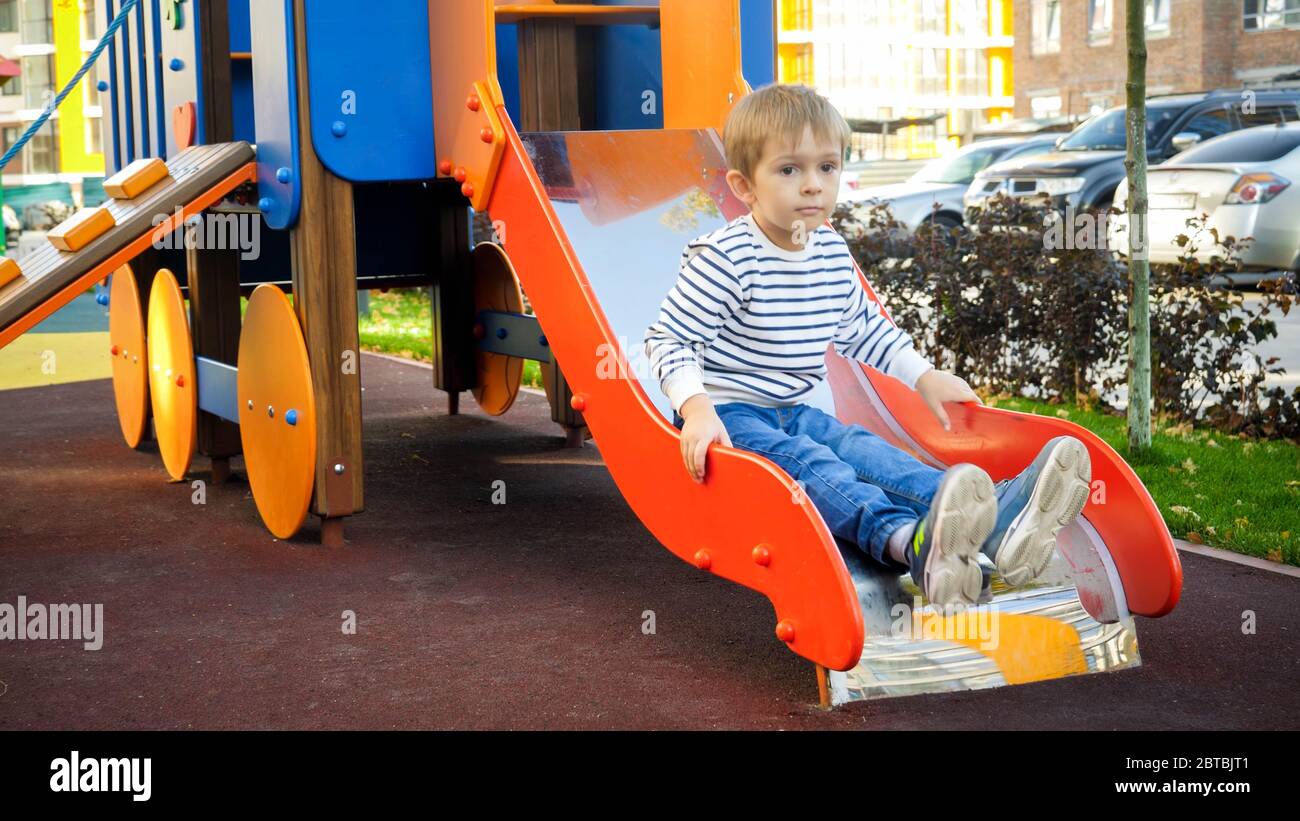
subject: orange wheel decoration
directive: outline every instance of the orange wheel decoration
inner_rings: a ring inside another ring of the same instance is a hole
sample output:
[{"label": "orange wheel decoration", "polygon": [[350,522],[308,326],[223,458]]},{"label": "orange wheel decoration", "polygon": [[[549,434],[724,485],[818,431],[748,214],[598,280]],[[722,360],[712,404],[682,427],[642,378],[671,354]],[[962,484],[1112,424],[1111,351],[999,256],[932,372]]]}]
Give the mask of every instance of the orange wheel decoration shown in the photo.
[{"label": "orange wheel decoration", "polygon": [[148,313],[148,341],[149,389],[159,449],[166,469],[173,481],[183,480],[194,456],[197,434],[197,383],[194,358],[187,315],[178,283],[171,271],[161,268],[156,275],[151,289]]},{"label": "orange wheel decoration", "polygon": [[110,351],[115,402],[121,431],[129,447],[136,448],[142,440],[147,417],[149,397],[148,360],[146,349],[144,316],[141,306],[137,283],[130,265],[124,265],[113,274],[110,288],[109,317]]},{"label": "orange wheel decoration", "polygon": [[[523,313],[523,298],[512,266],[502,247],[490,242],[482,242],[473,250],[475,307],[476,313],[486,310],[517,313]],[[523,359],[480,350],[476,354],[477,386],[472,392],[480,407],[490,415],[500,415],[510,408],[517,396],[522,377]]]},{"label": "orange wheel decoration", "polygon": [[314,397],[308,356],[298,320],[285,294],[272,284],[259,285],[249,300],[241,335],[238,358],[237,389],[241,435],[246,471],[258,511],[267,528],[278,538],[292,538],[305,520],[312,497],[316,462],[316,426]]}]

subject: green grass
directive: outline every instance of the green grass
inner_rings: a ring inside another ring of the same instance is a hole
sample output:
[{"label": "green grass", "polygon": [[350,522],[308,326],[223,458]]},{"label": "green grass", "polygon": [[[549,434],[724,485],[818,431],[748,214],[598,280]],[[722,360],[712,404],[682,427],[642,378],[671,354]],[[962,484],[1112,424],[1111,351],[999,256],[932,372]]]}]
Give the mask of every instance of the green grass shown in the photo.
[{"label": "green grass", "polygon": [[1253,440],[1153,419],[1152,448],[1139,456],[1128,450],[1126,418],[1073,406],[1053,405],[1015,397],[985,401],[1002,408],[1064,418],[1091,430],[1114,448],[1133,468],[1148,489],[1174,537],[1289,564],[1300,565],[1300,446],[1290,442]]},{"label": "green grass", "polygon": [[[360,342],[363,350],[379,352],[430,363],[432,356],[432,334],[431,303],[426,292],[420,289],[394,289],[387,292],[372,291],[370,295],[370,314],[360,319]],[[537,362],[529,360],[524,363],[522,381],[524,385],[538,388],[542,386],[540,369]]]},{"label": "green grass", "polygon": [[[1138,457],[1128,450],[1125,418],[1074,406],[1051,405],[1026,399],[1002,397],[988,402],[1004,408],[1066,418],[1094,432],[1119,452],[1144,482],[1175,537],[1300,566],[1300,446],[1286,441],[1251,441],[1217,432],[1155,421],[1152,450]],[[393,289],[387,293],[371,292],[371,314],[360,323],[362,348],[423,361],[431,361],[430,303],[425,291]],[[542,386],[537,362],[527,361],[524,370],[524,385]]]}]

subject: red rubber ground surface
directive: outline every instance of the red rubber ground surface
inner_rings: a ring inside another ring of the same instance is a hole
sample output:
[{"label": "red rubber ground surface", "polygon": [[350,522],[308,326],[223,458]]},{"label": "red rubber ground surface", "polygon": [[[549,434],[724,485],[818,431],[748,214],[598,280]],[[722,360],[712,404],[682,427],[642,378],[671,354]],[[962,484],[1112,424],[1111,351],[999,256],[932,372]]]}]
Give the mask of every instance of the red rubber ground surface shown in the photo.
[{"label": "red rubber ground surface", "polygon": [[[896,699],[819,712],[812,667],[776,641],[770,605],[759,595],[706,575],[666,553],[635,520],[601,465],[597,446],[566,452],[542,397],[525,395],[499,420],[480,415],[464,393],[460,417],[445,416],[446,395],[432,389],[430,371],[368,356],[363,359],[367,512],[346,522],[347,548],[322,549],[313,523],[293,542],[278,542],[262,528],[244,480],[207,488],[207,504],[194,505],[190,484],[168,484],[153,443],[134,453],[121,442],[108,381],[0,392],[0,601],[104,603],[105,646],[93,653],[75,642],[0,641],[0,728],[120,729],[153,728],[1300,728],[1300,580],[1185,554],[1186,587],[1180,607],[1164,620],[1137,620],[1142,669],[981,692]],[[342,635],[342,611],[357,612],[358,634]],[[1255,610],[1258,634],[1241,634],[1242,612]],[[506,505],[492,504],[493,481],[505,481]],[[645,610],[656,613],[656,635],[640,632]],[[208,479],[207,459],[198,458],[192,479]]]}]

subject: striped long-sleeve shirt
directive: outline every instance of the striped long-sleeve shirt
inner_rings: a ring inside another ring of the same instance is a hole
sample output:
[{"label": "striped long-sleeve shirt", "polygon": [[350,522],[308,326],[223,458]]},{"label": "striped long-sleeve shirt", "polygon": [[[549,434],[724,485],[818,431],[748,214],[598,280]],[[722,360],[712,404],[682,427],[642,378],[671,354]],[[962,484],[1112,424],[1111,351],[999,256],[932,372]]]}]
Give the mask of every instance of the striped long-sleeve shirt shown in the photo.
[{"label": "striped long-sleeve shirt", "polygon": [[913,388],[918,378],[934,366],[914,350],[911,338],[889,321],[860,285],[844,238],[823,223],[798,252],[776,247],[747,213],[713,232],[691,241],[683,252],[678,280],[663,302],[656,322],[647,329],[644,340],[649,363],[676,412],[689,397],[706,392],[715,404],[737,401],[766,406],[788,406],[804,400],[826,375],[825,352],[832,341],[840,354],[867,363]]}]

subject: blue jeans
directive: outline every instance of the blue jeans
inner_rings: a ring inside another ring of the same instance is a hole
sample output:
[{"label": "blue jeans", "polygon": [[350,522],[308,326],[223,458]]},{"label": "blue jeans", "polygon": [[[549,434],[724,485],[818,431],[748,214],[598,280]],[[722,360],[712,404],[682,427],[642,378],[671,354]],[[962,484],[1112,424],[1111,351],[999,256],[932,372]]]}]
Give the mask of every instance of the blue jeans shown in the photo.
[{"label": "blue jeans", "polygon": [[[887,556],[887,540],[895,530],[921,518],[928,510],[944,472],[923,463],[858,424],[848,425],[809,405],[768,408],[733,401],[715,406],[734,446],[760,455],[775,463],[799,483],[822,516],[833,535],[853,543],[879,563],[897,570],[900,566]],[[674,413],[674,424],[680,428],[683,419]]]}]

